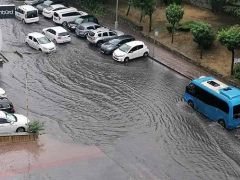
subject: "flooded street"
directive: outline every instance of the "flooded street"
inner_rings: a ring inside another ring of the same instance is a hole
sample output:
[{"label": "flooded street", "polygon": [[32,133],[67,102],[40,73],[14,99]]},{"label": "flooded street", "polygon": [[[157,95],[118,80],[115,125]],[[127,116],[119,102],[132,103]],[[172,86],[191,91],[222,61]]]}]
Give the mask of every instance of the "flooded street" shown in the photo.
[{"label": "flooded street", "polygon": [[[240,134],[240,130],[225,131],[217,123],[211,122],[191,109],[183,102],[182,97],[185,87],[189,80],[147,58],[138,59],[130,62],[126,65],[113,61],[111,56],[102,55],[98,49],[88,44],[87,40],[76,38],[72,33],[72,42],[64,45],[57,45],[56,53],[44,54],[32,49],[25,44],[25,38],[26,34],[34,31],[41,32],[43,28],[53,26],[52,22],[41,17],[39,23],[26,25],[17,20],[0,20],[0,25],[3,36],[2,52],[8,60],[0,69],[0,86],[5,89],[17,112],[26,115],[26,72],[28,85],[29,118],[45,122],[45,133],[58,140],[64,142],[98,147],[126,176],[112,178],[111,169],[104,175],[105,179],[129,179],[144,180],[177,179],[240,179],[240,140],[236,137]],[[35,172],[29,179],[48,179],[47,177]],[[0,0],[1,5],[9,2]],[[63,175],[57,179],[66,179]],[[59,172],[65,170],[60,168]]]}]

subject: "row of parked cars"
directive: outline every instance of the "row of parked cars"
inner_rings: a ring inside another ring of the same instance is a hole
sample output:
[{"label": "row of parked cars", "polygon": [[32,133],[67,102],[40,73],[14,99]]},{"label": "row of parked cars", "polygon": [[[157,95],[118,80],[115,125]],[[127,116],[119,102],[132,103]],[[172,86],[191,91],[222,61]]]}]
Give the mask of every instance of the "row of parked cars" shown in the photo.
[{"label": "row of parked cars", "polygon": [[7,96],[5,92],[6,91],[1,88],[0,89],[0,133],[8,133],[21,132],[25,132],[27,129],[27,123],[29,123],[29,120],[24,116],[19,114],[15,114],[15,110],[13,105],[11,101],[7,98]]},{"label": "row of parked cars", "polygon": [[[26,38],[26,43],[30,46],[36,49],[44,52],[49,53],[56,50],[55,44],[60,43],[66,43],[71,41],[71,39],[69,31],[75,33],[77,37],[85,38],[92,44],[100,48],[100,50],[103,54],[112,55],[113,59],[117,61],[124,62],[140,57],[144,56],[148,56],[149,50],[145,44],[141,41],[137,41],[133,36],[129,35],[124,35],[124,33],[120,31],[111,29],[107,27],[100,25],[97,18],[92,15],[88,15],[86,12],[80,11],[73,7],[68,7],[62,4],[58,4],[59,1],[39,0],[35,0],[33,1],[25,1],[25,5],[19,6],[16,10],[16,12],[23,11],[22,16],[16,13],[16,17],[21,20],[25,23],[29,23],[38,22],[39,18],[38,14],[41,13],[44,17],[52,20],[52,21],[59,26],[44,28],[41,33],[37,32],[29,33]],[[42,6],[44,8],[41,10]]]}]

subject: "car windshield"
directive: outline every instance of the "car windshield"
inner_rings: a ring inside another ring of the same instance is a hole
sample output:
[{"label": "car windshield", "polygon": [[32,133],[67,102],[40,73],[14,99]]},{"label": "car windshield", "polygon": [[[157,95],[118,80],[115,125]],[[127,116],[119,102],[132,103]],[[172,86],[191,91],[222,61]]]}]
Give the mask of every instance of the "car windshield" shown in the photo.
[{"label": "car windshield", "polygon": [[119,39],[113,39],[108,42],[113,45],[117,45],[120,41]]},{"label": "car windshield", "polygon": [[130,49],[132,47],[126,44],[122,45],[119,49],[122,51],[127,53]]},{"label": "car windshield", "polygon": [[83,20],[82,18],[78,18],[75,20],[75,24],[81,24]]},{"label": "car windshield", "polygon": [[38,38],[38,42],[41,44],[46,44],[51,42],[48,38],[44,37],[40,37],[42,38]]},{"label": "car windshield", "polygon": [[8,113],[4,113],[6,114],[6,119],[7,117],[8,122],[16,122],[17,120],[17,118],[13,115]]},{"label": "car windshield", "polygon": [[34,11],[28,11],[27,14],[27,18],[33,18],[38,17],[38,13],[37,10],[32,10]]},{"label": "car windshield", "polygon": [[240,118],[240,105],[237,105],[233,107],[233,117],[236,118]]},{"label": "car windshield", "polygon": [[70,34],[67,32],[63,32],[58,34],[60,36],[68,36]]}]

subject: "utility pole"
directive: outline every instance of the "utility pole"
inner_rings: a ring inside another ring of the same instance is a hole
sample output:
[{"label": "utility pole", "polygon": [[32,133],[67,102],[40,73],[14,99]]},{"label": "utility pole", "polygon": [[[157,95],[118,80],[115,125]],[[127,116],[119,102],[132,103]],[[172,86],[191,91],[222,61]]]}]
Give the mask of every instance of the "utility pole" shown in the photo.
[{"label": "utility pole", "polygon": [[116,1],[116,14],[115,25],[115,29],[118,29],[118,5],[119,1],[117,0]]}]

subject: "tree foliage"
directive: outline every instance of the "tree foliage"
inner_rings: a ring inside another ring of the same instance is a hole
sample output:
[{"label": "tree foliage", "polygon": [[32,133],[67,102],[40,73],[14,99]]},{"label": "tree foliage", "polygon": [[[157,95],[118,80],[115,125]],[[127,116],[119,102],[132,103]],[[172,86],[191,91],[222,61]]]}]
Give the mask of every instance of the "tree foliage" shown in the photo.
[{"label": "tree foliage", "polygon": [[218,39],[222,45],[224,45],[228,50],[232,52],[232,60],[231,71],[231,75],[233,75],[234,56],[234,51],[240,47],[240,26],[232,26],[232,27],[224,29],[221,29],[218,33]]},{"label": "tree foliage", "polygon": [[172,42],[173,44],[173,40],[175,28],[176,26],[180,21],[183,18],[184,12],[183,8],[179,5],[175,4],[173,4],[169,5],[166,9],[166,17],[168,21],[172,26]]},{"label": "tree foliage", "polygon": [[201,49],[200,54],[200,58],[202,58],[202,53],[203,49],[207,49],[211,47],[214,41],[215,37],[214,33],[210,25],[206,23],[200,22],[198,23],[194,23],[196,24],[192,25],[191,30],[193,37],[194,42],[198,43]]}]

